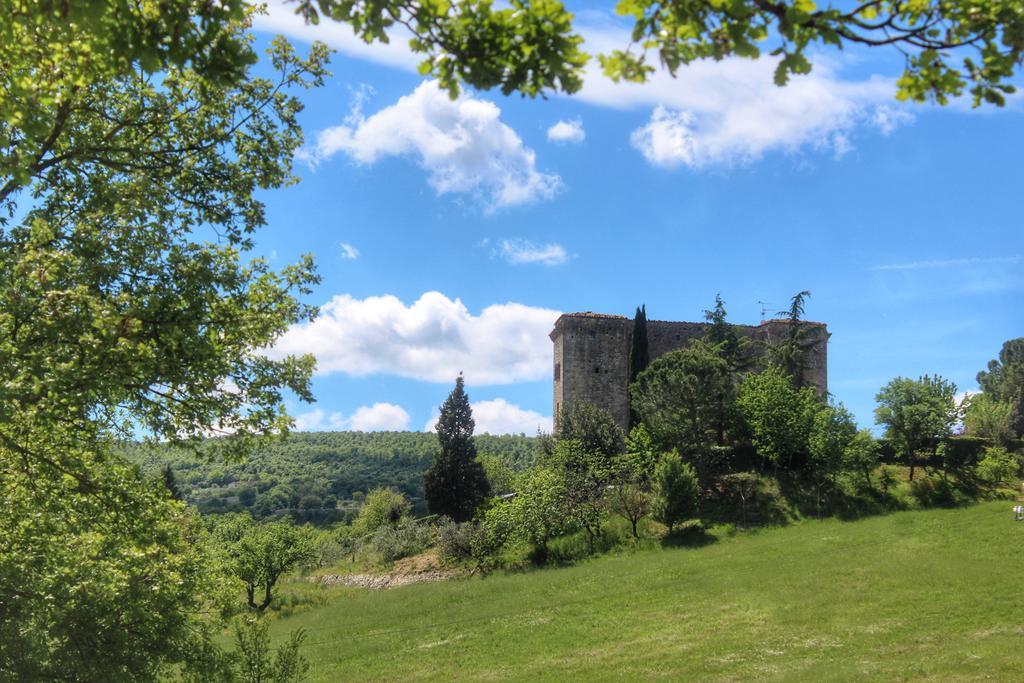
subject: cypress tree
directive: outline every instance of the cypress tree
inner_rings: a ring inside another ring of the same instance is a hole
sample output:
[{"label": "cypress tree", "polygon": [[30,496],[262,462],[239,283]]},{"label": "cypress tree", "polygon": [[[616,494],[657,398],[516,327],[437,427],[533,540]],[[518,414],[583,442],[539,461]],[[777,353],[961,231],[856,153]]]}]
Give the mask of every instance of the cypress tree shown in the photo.
[{"label": "cypress tree", "polygon": [[[629,384],[634,383],[637,377],[649,364],[649,357],[646,310],[644,304],[637,308],[635,314],[630,348],[629,365]],[[630,429],[640,421],[638,417],[630,406]]]},{"label": "cypress tree", "polygon": [[433,514],[445,515],[458,522],[468,521],[472,518],[475,511],[491,492],[483,466],[477,459],[476,447],[473,440],[474,422],[468,396],[465,392],[462,374],[457,377],[455,387],[440,408],[440,415],[436,427],[440,448],[424,478],[425,494],[429,511]]},{"label": "cypress tree", "polygon": [[184,500],[177,485],[176,477],[170,464],[166,464],[162,470],[162,480],[165,487],[168,491],[172,499],[177,500]]}]

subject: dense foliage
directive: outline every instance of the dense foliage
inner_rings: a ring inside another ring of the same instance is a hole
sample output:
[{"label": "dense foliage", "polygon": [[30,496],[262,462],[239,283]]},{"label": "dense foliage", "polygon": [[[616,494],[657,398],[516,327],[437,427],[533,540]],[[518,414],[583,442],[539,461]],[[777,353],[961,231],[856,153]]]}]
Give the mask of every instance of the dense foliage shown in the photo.
[{"label": "dense foliage", "polygon": [[1004,342],[997,359],[990,360],[986,369],[978,373],[977,380],[985,396],[997,404],[996,410],[1009,411],[1009,427],[1017,438],[1024,438],[1024,336]]},{"label": "dense foliage", "polygon": [[[248,511],[258,518],[286,515],[301,521],[322,522],[342,521],[353,517],[367,494],[378,486],[392,487],[407,496],[417,514],[427,514],[423,485],[423,477],[437,448],[437,435],[424,432],[316,432],[289,434],[287,438],[261,442],[244,462],[226,462],[210,457],[195,457],[190,451],[166,445],[128,444],[123,448],[129,459],[141,465],[144,471],[155,474],[166,464],[172,467],[183,498],[205,513]],[[491,459],[514,471],[520,471],[535,462],[537,437],[481,434],[473,437],[483,458]]]}]

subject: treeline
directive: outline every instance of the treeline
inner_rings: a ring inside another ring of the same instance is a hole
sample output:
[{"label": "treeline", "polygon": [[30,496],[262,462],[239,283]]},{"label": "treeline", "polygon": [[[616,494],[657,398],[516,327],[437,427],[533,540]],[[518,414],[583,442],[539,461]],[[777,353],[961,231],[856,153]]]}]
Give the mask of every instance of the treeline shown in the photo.
[{"label": "treeline", "polygon": [[514,479],[511,496],[479,505],[472,519],[439,536],[442,556],[483,566],[507,564],[510,557],[528,557],[536,563],[596,552],[622,541],[614,529],[625,520],[631,538],[678,538],[678,533],[702,535],[706,525],[781,523],[804,516],[854,516],[896,509],[958,504],[991,497],[1012,496],[1022,473],[1020,406],[1024,388],[1024,340],[1011,340],[978,379],[985,393],[959,402],[957,385],[937,375],[891,379],[876,395],[875,423],[885,430],[882,441],[857,425],[851,413],[831,396],[820,393],[806,378],[806,353],[814,343],[802,314],[808,291],[792,299],[787,334],[763,348],[765,363],[753,368],[750,344],[727,323],[723,301],[705,314],[710,325],[704,337],[648,362],[644,310],[638,309],[632,341],[630,399],[632,428],[625,434],[608,413],[588,404],[573,404],[556,416],[556,434],[542,440],[537,464]]},{"label": "treeline", "polygon": [[[437,434],[422,432],[314,432],[290,434],[284,438],[268,440],[240,463],[198,456],[192,451],[161,444],[129,443],[123,446],[124,455],[151,476],[169,467],[180,496],[203,513],[248,512],[257,518],[288,516],[297,521],[320,523],[351,520],[369,491],[379,486],[391,487],[402,493],[412,504],[414,513],[426,514],[422,479],[438,448]],[[483,434],[475,437],[478,449],[484,459],[496,461],[512,472],[531,466],[536,456],[536,436]]]}]

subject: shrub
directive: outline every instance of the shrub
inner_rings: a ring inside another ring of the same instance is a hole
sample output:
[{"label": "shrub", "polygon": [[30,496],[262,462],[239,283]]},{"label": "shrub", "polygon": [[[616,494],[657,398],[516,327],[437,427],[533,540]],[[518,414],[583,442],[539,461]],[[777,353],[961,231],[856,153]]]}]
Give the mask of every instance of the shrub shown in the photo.
[{"label": "shrub", "polygon": [[1002,447],[990,447],[983,450],[983,455],[975,468],[975,475],[982,482],[991,487],[997,487],[1002,484],[1009,482],[1019,474],[1020,462],[1018,458]]},{"label": "shrub", "polygon": [[692,466],[683,462],[677,452],[673,451],[663,455],[661,461],[655,470],[654,493],[654,515],[656,519],[666,525],[671,533],[676,523],[691,518],[697,511],[701,489],[697,476]]},{"label": "shrub", "polygon": [[430,527],[410,521],[406,521],[395,527],[383,526],[375,533],[369,546],[382,562],[389,563],[402,558],[419,554],[431,546],[434,540],[434,534]]},{"label": "shrub", "polygon": [[458,563],[467,561],[474,557],[474,545],[477,537],[480,533],[480,525],[470,522],[458,523],[446,517],[437,527],[436,535],[441,561],[449,563]]},{"label": "shrub", "polygon": [[387,488],[379,487],[369,493],[359,511],[354,527],[357,535],[364,535],[372,533],[384,526],[396,527],[411,511],[411,505],[401,493]]}]

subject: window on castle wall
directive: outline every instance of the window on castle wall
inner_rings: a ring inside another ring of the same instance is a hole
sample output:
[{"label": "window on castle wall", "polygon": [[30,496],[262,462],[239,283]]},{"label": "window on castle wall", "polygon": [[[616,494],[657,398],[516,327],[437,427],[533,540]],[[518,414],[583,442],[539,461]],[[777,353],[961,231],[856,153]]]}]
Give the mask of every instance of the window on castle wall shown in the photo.
[{"label": "window on castle wall", "polygon": [[599,374],[600,372],[600,368],[599,366],[595,366],[594,368],[594,372]]},{"label": "window on castle wall", "polygon": [[557,381],[561,379],[561,370],[560,363],[554,363],[554,380]]}]

